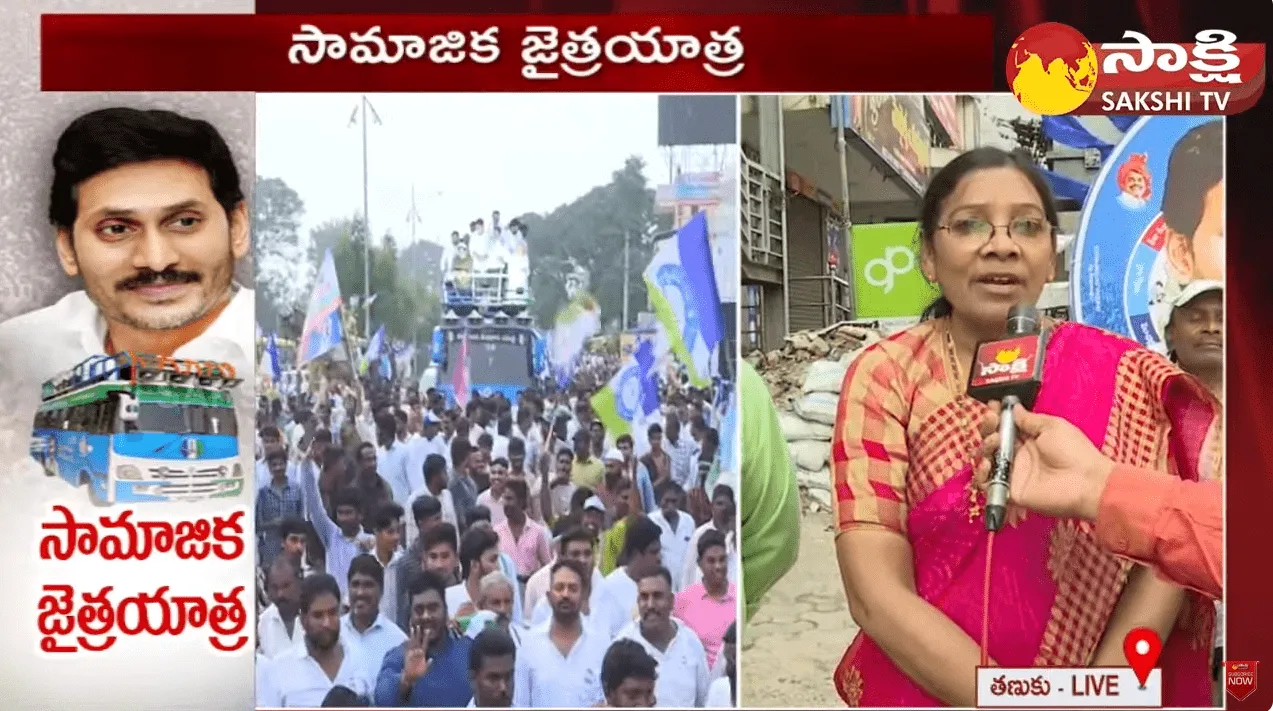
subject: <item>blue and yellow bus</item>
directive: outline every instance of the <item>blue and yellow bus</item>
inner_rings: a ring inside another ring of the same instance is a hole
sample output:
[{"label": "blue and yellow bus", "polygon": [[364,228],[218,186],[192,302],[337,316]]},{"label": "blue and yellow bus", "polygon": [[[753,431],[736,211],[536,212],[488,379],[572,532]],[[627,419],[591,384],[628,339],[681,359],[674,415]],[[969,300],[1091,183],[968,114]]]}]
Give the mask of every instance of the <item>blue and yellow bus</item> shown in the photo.
[{"label": "blue and yellow bus", "polygon": [[58,476],[74,486],[85,486],[92,501],[98,505],[234,497],[244,492],[244,470],[239,458],[238,424],[233,401],[233,388],[241,383],[230,364],[129,353],[111,356],[94,356],[43,384],[41,404],[34,420],[31,454],[50,477]]},{"label": "blue and yellow bus", "polygon": [[437,372],[435,387],[446,399],[449,407],[455,404],[454,382],[464,339],[468,339],[469,388],[483,397],[491,397],[497,392],[514,404],[521,392],[536,386],[546,366],[546,349],[538,332],[523,319],[511,324],[508,318],[485,319],[472,315],[463,319],[449,318],[444,325],[434,328],[430,363]]}]

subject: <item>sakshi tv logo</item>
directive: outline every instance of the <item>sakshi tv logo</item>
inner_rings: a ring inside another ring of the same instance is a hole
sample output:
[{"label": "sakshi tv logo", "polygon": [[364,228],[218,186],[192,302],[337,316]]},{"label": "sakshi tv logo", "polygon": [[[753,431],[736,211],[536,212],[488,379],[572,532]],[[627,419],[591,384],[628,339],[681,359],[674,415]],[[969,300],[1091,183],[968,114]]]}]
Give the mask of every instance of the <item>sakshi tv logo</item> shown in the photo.
[{"label": "sakshi tv logo", "polygon": [[1092,44],[1081,32],[1065,24],[1050,22],[1033,26],[1016,39],[1007,53],[1006,70],[1008,85],[1024,109],[1039,115],[1233,115],[1255,106],[1263,92],[1265,80],[1265,45],[1257,43],[1240,43],[1234,32],[1216,29],[1198,32],[1193,43],[1156,43],[1140,32],[1126,31],[1121,42]]},{"label": "sakshi tv logo", "polygon": [[1021,357],[1023,348],[1019,347],[1001,349],[996,352],[992,361],[980,365],[979,376],[984,377],[1005,374],[1022,374],[1028,372],[1029,366],[1028,359]]}]

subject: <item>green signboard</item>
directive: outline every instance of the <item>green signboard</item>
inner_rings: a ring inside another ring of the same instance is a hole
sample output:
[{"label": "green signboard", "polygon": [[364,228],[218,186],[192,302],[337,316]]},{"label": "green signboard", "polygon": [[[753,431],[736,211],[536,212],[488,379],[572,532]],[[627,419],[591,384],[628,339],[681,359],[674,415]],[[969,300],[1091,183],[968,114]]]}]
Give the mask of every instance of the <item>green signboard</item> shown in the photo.
[{"label": "green signboard", "polygon": [[854,285],[856,304],[856,317],[861,319],[918,317],[938,295],[938,289],[925,279],[920,268],[918,249],[918,223],[886,223],[878,224],[854,225],[852,229],[852,253],[855,272]]}]

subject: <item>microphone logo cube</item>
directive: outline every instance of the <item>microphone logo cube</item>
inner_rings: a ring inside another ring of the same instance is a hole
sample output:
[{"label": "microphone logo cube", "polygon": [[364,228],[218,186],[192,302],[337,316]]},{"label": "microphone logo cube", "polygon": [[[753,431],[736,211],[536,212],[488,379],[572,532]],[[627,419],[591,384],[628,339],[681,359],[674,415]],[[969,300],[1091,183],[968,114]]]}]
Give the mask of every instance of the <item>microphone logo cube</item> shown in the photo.
[{"label": "microphone logo cube", "polygon": [[984,388],[1008,383],[1033,374],[1039,355],[1039,337],[1036,333],[1027,335],[981,344],[974,360],[972,377],[969,384],[970,389]]}]

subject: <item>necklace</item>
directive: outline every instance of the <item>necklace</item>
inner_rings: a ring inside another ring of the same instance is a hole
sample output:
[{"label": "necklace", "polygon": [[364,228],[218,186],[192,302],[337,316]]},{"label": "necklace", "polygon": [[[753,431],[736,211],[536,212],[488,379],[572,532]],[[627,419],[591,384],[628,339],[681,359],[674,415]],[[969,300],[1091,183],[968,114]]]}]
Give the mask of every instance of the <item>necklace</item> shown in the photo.
[{"label": "necklace", "polygon": [[[959,358],[952,331],[949,317],[941,320],[941,339],[947,360],[948,372],[954,378],[948,377],[947,382],[959,420],[959,426],[966,431],[978,431],[971,421],[968,408],[963,407],[959,400],[967,395],[962,384],[967,380]],[[968,518],[971,523],[981,516],[984,504],[984,495],[978,484],[975,465],[967,486],[968,500]],[[975,449],[970,454],[969,460],[975,463],[979,454],[979,450]]]}]

